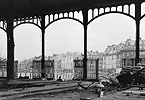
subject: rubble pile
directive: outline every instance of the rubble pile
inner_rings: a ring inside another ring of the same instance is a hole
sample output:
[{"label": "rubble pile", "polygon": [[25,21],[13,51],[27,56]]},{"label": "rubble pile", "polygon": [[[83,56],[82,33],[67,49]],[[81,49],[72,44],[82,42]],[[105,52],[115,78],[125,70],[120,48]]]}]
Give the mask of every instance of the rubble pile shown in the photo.
[{"label": "rubble pile", "polygon": [[138,85],[144,85],[145,83],[145,68],[143,67],[136,66],[132,67],[129,67],[123,68],[121,72],[119,73],[121,74],[116,77],[119,82],[120,85],[126,87],[124,86]]}]

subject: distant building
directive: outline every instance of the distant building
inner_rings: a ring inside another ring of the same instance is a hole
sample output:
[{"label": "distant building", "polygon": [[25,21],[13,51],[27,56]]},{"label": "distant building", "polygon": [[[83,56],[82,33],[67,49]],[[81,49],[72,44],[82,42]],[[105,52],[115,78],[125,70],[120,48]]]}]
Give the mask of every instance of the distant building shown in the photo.
[{"label": "distant building", "polygon": [[[122,59],[123,65],[121,66],[134,66],[135,64],[136,49],[136,47],[135,40],[127,39],[125,43],[124,48],[122,51],[123,52]],[[140,39],[139,43],[140,41],[140,62],[141,64],[145,64],[145,40]]]},{"label": "distant building", "polygon": [[74,79],[79,79],[77,80],[82,79],[83,79],[83,60],[81,59],[75,59],[74,62]]},{"label": "distant building", "polygon": [[[54,79],[54,60],[45,60],[45,76],[46,74],[45,78],[50,79]],[[33,60],[32,71],[32,78],[41,78],[41,60]]]},{"label": "distant building", "polygon": [[82,57],[79,55],[83,55],[81,53],[77,53],[77,52],[74,53],[70,52],[65,53],[67,54],[62,53],[64,54],[56,54],[52,55],[54,56],[54,79],[57,80],[60,76],[62,80],[72,80],[74,77],[74,62],[73,62],[75,58],[80,57]]},{"label": "distant building", "polygon": [[0,77],[6,77],[7,75],[7,63],[6,59],[4,59],[0,58]]},{"label": "distant building", "polygon": [[87,51],[87,59],[99,59],[99,63],[98,61],[99,65],[99,70],[102,70],[103,68],[103,57],[104,53],[96,51],[94,51],[90,50],[92,51]]},{"label": "distant building", "polygon": [[[100,71],[97,69],[99,65],[98,63],[98,60],[96,59],[88,59],[87,62],[87,78],[88,80],[92,80],[96,79],[96,71]],[[80,80],[78,79],[83,79],[83,60],[81,59],[75,59],[74,62],[74,79]]]},{"label": "distant building", "polygon": [[26,76],[30,78],[33,78],[31,77],[32,75],[31,74],[32,72],[33,60],[37,58],[35,57],[33,58],[24,60],[19,63],[18,68],[18,78],[21,77],[25,77]]},{"label": "distant building", "polygon": [[98,56],[99,52],[97,51],[95,51],[95,52],[91,50],[92,51],[87,51],[87,59],[98,59],[99,58],[99,54]]},{"label": "distant building", "polygon": [[120,43],[119,45],[112,45],[107,47],[104,54],[103,61],[103,69],[114,69],[122,67],[121,66],[121,65],[122,61],[121,63],[122,52],[120,52],[121,50],[122,48],[123,50],[124,44]]},{"label": "distant building", "polygon": [[[102,70],[103,60],[103,53],[99,53],[98,51],[93,52],[92,50],[90,51],[88,51],[87,54],[87,79],[92,80],[92,79],[96,79],[96,71]],[[82,79],[83,77],[83,56],[79,58],[76,58],[74,61],[74,78],[77,79]]]},{"label": "distant building", "polygon": [[[128,39],[123,43],[118,44],[120,45],[112,45],[107,47],[104,53],[103,62],[103,69],[119,69],[123,67],[130,66],[135,66],[135,59],[136,49],[135,40]],[[141,40],[140,38],[140,63],[145,64],[145,40]]]},{"label": "distant building", "polygon": [[98,66],[99,68],[99,65],[98,61],[100,60],[94,59],[88,59],[87,62],[87,79],[97,79],[96,74],[97,74],[96,70],[97,71],[99,72],[98,68],[99,70]]},{"label": "distant building", "polygon": [[[0,77],[2,78],[7,77],[7,60],[5,59],[0,58]],[[18,61],[14,61],[14,78],[17,78],[18,72]]]},{"label": "distant building", "polygon": [[[35,57],[21,61],[18,65],[18,77],[23,77],[28,76],[26,77],[32,78],[32,74],[33,64],[33,60],[41,60],[42,57],[40,56],[36,57]],[[48,59],[46,56],[45,59]]]}]

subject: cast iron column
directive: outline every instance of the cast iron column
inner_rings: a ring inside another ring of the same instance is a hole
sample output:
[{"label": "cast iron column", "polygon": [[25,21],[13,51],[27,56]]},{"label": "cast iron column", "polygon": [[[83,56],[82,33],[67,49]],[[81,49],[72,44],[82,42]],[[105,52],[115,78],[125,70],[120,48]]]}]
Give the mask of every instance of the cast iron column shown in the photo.
[{"label": "cast iron column", "polygon": [[7,25],[7,29],[6,27],[7,35],[7,79],[10,80],[14,79],[14,44],[13,29],[13,0],[9,0],[8,11],[9,17],[8,15],[6,19]]},{"label": "cast iron column", "polygon": [[7,30],[6,28],[7,32],[7,79],[9,80],[10,79],[14,79],[14,44],[13,29],[13,18],[14,17],[10,16],[9,17],[7,20]]},{"label": "cast iron column", "polygon": [[41,23],[42,37],[42,53],[41,66],[41,77],[44,78],[45,78],[45,16],[43,14],[41,17]]},{"label": "cast iron column", "polygon": [[96,62],[96,81],[99,81],[99,59],[97,59]]},{"label": "cast iron column", "polygon": [[139,60],[140,56],[139,58],[140,54],[140,42],[139,44],[140,38],[140,25],[141,11],[141,3],[138,1],[136,1],[135,6],[135,13],[136,27],[136,53],[135,66],[138,62],[139,64]]},{"label": "cast iron column", "polygon": [[84,53],[83,66],[83,80],[87,80],[87,32],[88,18],[88,11],[89,10],[85,9],[82,11],[83,17],[83,22],[84,26],[83,24],[84,28]]}]

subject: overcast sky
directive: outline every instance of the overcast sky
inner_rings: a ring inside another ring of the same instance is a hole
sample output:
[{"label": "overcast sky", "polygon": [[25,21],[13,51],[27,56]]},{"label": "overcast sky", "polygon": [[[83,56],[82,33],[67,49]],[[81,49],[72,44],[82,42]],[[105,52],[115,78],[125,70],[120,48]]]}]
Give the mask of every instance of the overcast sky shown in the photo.
[{"label": "overcast sky", "polygon": [[[124,42],[129,38],[135,40],[135,21],[129,17],[124,15],[118,14],[109,14],[103,16],[96,19],[91,23],[89,24],[88,29],[88,50],[98,51],[100,52],[104,52],[105,48],[109,45],[115,44],[119,44],[120,42]],[[73,20],[67,19],[68,20],[64,19],[56,22],[52,24],[46,29],[45,38],[45,52],[46,56],[58,53],[66,53],[67,51],[74,52],[82,52],[83,54],[84,47],[83,26],[79,23]],[[19,26],[14,29],[15,47],[15,59],[18,60],[22,60],[30,58],[41,55],[41,32],[39,28],[31,24],[24,24]],[[6,34],[4,31],[0,30],[0,56],[7,58],[6,57]],[[144,17],[141,21],[141,38],[145,40],[145,19]]]}]

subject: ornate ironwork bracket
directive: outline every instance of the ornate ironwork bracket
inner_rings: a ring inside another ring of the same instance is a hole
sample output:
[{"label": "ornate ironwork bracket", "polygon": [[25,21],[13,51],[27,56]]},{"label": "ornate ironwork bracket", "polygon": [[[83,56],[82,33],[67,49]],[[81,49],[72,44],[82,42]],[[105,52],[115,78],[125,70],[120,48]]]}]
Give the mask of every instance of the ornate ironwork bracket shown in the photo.
[{"label": "ornate ironwork bracket", "polygon": [[89,15],[89,20],[88,25],[90,23],[97,18],[104,15],[112,13],[116,13],[125,15],[129,17],[130,17],[135,20],[135,13],[131,12],[131,9],[135,9],[135,4],[127,4],[125,5],[121,5],[112,7],[110,6],[102,8],[97,8],[89,9],[88,13]]},{"label": "ornate ironwork bracket", "polygon": [[20,25],[23,24],[30,23],[28,24],[33,24],[41,29],[41,21],[40,23],[41,17],[39,16],[36,16],[32,17],[28,17],[24,18],[14,19],[14,28],[15,28]]}]

